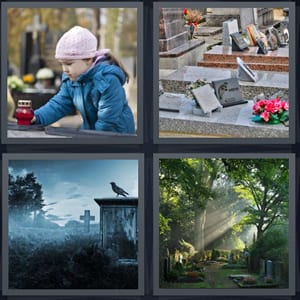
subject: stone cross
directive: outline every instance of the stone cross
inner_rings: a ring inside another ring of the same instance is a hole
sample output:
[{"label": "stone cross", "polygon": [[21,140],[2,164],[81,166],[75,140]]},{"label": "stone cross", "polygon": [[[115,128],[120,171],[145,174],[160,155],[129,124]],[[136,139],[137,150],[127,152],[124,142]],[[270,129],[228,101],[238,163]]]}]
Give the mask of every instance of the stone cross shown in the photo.
[{"label": "stone cross", "polygon": [[33,18],[33,22],[32,24],[27,26],[25,35],[26,34],[31,37],[31,42],[30,40],[26,41],[31,44],[29,50],[28,48],[28,53],[23,54],[28,61],[27,70],[23,70],[26,72],[35,74],[38,70],[38,69],[42,67],[41,63],[40,44],[40,38],[39,33],[44,32],[48,29],[46,24],[41,24],[40,21],[40,16],[36,14]]},{"label": "stone cross", "polygon": [[26,29],[27,32],[32,32],[33,35],[32,36],[33,40],[36,41],[38,37],[38,33],[41,32],[46,31],[47,29],[47,25],[45,24],[41,24],[40,21],[40,17],[39,15],[35,15],[33,18],[33,24],[27,26]]},{"label": "stone cross", "polygon": [[84,220],[84,223],[85,231],[88,232],[90,231],[90,221],[94,221],[95,220],[95,216],[91,216],[90,214],[90,210],[85,210],[84,213],[84,215],[80,216],[80,220]]}]

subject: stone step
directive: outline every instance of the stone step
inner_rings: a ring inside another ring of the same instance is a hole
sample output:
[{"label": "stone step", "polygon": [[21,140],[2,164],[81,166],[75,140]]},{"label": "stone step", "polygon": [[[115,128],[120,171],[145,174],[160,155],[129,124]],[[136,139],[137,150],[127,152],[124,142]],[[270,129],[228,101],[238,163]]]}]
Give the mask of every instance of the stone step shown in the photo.
[{"label": "stone step", "polygon": [[199,66],[211,67],[220,68],[237,68],[236,59],[238,56],[254,70],[285,72],[289,72],[289,48],[280,48],[274,51],[270,51],[265,55],[261,54],[257,54],[257,47],[251,47],[243,51],[232,51],[231,46],[216,45],[211,50],[207,51],[203,54],[203,59],[196,64]]},{"label": "stone step", "polygon": [[[282,72],[288,72],[289,70],[289,65],[287,64],[279,64],[259,63],[247,63],[250,69],[255,70],[265,71]],[[216,61],[211,60],[207,61],[202,61],[197,63],[198,66],[216,68],[226,68],[233,69],[237,68],[237,63],[235,62],[221,61],[217,61],[217,58]]]},{"label": "stone step", "polygon": [[204,53],[204,61],[215,60],[213,61],[220,60],[231,62],[236,62],[236,57],[240,57],[244,62],[249,63],[262,63],[289,64],[289,47],[281,48],[276,49],[278,50],[270,51],[266,55],[256,53],[258,48],[256,47],[251,47],[243,51],[232,51],[231,46],[217,45],[210,50]]}]

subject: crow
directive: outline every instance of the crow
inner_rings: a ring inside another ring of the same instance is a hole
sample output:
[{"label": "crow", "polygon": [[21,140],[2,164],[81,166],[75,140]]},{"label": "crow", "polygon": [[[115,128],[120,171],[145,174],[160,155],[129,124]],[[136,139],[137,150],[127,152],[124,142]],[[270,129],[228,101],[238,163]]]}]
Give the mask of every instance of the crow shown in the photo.
[{"label": "crow", "polygon": [[128,193],[124,190],[121,188],[117,186],[115,182],[110,182],[112,189],[117,195],[117,196],[121,195],[125,197],[128,197],[125,195],[129,195],[129,193]]}]

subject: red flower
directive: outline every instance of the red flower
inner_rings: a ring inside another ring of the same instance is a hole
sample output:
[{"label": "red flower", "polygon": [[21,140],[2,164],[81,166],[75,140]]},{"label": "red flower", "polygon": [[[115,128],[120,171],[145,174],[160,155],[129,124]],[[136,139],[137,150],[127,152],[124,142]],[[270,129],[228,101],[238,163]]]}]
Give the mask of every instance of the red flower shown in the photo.
[{"label": "red flower", "polygon": [[189,10],[186,8],[183,9],[183,14],[185,15],[189,14]]}]

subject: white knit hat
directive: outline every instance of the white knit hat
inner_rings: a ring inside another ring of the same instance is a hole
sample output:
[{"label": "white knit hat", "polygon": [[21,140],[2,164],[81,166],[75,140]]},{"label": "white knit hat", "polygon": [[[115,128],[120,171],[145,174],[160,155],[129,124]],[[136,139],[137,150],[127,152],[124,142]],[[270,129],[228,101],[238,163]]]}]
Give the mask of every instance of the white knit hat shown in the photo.
[{"label": "white knit hat", "polygon": [[65,32],[58,42],[56,46],[56,50],[55,57],[57,59],[80,59],[91,58],[97,56],[97,40],[95,36],[87,29],[79,26],[73,26],[69,31]]}]

